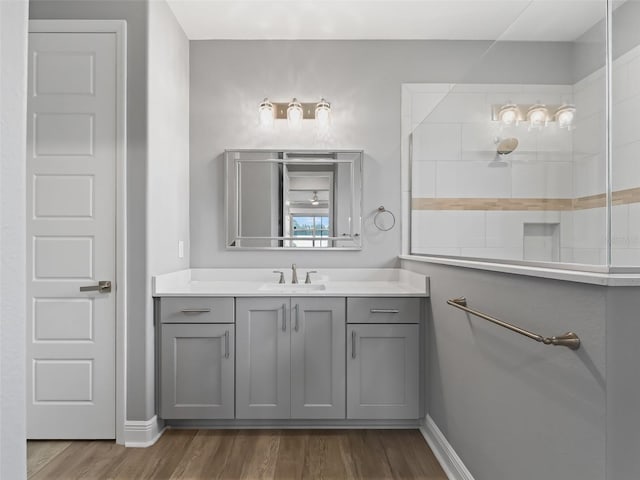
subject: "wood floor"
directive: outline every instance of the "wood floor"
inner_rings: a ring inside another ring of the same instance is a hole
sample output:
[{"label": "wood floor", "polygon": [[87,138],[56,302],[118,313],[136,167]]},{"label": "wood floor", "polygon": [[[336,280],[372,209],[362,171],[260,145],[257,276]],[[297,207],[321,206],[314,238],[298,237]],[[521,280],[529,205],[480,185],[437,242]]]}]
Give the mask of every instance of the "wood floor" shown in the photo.
[{"label": "wood floor", "polygon": [[28,478],[34,480],[117,479],[135,480],[156,479],[194,480],[215,479],[401,479],[446,480],[446,476],[418,430],[168,430],[154,446],[147,448],[125,448],[110,441],[28,441]]}]

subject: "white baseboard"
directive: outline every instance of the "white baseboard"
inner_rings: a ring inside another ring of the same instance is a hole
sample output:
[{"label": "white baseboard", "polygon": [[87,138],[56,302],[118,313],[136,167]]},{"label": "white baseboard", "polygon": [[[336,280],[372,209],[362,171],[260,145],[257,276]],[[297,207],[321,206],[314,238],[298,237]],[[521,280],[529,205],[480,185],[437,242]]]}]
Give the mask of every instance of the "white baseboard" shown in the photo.
[{"label": "white baseboard", "polygon": [[424,426],[420,427],[421,432],[446,474],[449,480],[474,480],[474,478],[431,417],[427,415]]},{"label": "white baseboard", "polygon": [[164,423],[156,415],[149,420],[145,421],[126,421],[124,430],[125,444],[126,447],[135,447],[144,448],[152,445],[163,435],[165,428]]}]

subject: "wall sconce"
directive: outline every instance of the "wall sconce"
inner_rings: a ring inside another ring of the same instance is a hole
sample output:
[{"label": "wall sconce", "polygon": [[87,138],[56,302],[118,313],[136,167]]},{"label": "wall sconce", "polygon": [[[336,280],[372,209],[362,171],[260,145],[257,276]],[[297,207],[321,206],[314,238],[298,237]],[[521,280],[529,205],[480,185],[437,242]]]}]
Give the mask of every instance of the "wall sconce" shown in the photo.
[{"label": "wall sconce", "polygon": [[259,105],[259,122],[261,126],[269,127],[273,125],[274,120],[282,119],[286,119],[291,128],[300,128],[303,120],[315,119],[318,129],[326,129],[330,125],[331,115],[331,104],[323,98],[318,102],[309,103],[301,102],[294,98],[289,102],[270,102],[266,97]]},{"label": "wall sconce", "polygon": [[574,106],[569,104],[565,104],[559,108],[555,115],[555,118],[558,124],[559,128],[565,128],[568,130],[572,130],[575,128],[574,123],[576,110]]},{"label": "wall sconce", "polygon": [[549,113],[547,107],[541,104],[535,104],[530,107],[527,111],[527,120],[529,123],[529,130],[536,129],[540,130],[548,125],[548,117]]},{"label": "wall sconce", "polygon": [[536,129],[540,130],[547,126],[550,122],[557,122],[559,128],[565,128],[572,131],[575,127],[574,125],[576,110],[575,106],[569,104],[555,105],[534,104],[518,105],[511,103],[501,105],[492,105],[492,120],[500,122],[504,126],[518,126],[519,122],[526,121],[529,125],[529,130]]},{"label": "wall sconce", "polygon": [[259,122],[261,126],[265,127],[269,127],[273,126],[274,118],[274,107],[272,103],[266,98],[259,104]]},{"label": "wall sconce", "polygon": [[296,98],[292,98],[294,99],[288,104],[287,113],[287,118],[289,126],[293,128],[300,128],[303,117],[303,110],[302,105]]},{"label": "wall sconce", "polygon": [[508,104],[501,107],[498,112],[498,119],[504,126],[518,125],[521,119],[520,117],[520,113],[517,106],[514,104]]}]

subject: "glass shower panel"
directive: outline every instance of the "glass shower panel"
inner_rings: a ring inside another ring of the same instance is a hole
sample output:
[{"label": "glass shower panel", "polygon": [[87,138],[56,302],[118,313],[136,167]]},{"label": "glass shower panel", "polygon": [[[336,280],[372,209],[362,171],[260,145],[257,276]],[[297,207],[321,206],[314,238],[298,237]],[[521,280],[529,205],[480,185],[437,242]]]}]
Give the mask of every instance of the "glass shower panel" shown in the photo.
[{"label": "glass shower panel", "polygon": [[612,174],[611,215],[611,266],[616,267],[640,267],[640,129],[637,124],[640,113],[640,0],[628,0],[622,4],[615,3],[612,19],[612,64],[611,73],[612,77],[611,170]]},{"label": "glass shower panel", "polygon": [[598,71],[605,66],[605,0],[561,2],[533,1],[487,49],[470,66],[466,75],[454,84],[406,84],[403,93],[403,106],[425,112],[424,118],[416,123],[409,138],[411,167],[411,253],[541,264],[580,264],[601,267],[607,263],[606,208],[606,185],[605,84],[598,80]]}]

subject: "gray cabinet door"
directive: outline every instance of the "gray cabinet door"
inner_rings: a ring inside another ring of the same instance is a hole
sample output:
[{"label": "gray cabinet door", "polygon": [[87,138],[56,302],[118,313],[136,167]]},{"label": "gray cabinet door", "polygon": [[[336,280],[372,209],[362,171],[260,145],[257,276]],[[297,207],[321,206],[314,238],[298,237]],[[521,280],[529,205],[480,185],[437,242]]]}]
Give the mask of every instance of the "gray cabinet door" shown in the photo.
[{"label": "gray cabinet door", "polygon": [[236,417],[240,419],[280,419],[289,418],[290,412],[290,302],[289,298],[263,298],[237,298],[236,303],[237,352],[236,375]]},{"label": "gray cabinet door", "polygon": [[347,359],[347,419],[414,419],[419,417],[419,325],[398,325],[368,324],[366,325],[349,325],[347,331],[347,340],[349,344]]},{"label": "gray cabinet door", "polygon": [[225,419],[234,417],[234,324],[163,324],[161,328],[161,375],[160,398],[160,415],[167,419]]},{"label": "gray cabinet door", "polygon": [[292,328],[291,333],[291,418],[304,419],[341,419],[345,417],[345,298],[299,298],[293,297],[291,301]]}]

